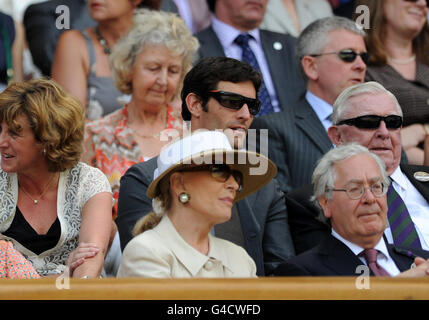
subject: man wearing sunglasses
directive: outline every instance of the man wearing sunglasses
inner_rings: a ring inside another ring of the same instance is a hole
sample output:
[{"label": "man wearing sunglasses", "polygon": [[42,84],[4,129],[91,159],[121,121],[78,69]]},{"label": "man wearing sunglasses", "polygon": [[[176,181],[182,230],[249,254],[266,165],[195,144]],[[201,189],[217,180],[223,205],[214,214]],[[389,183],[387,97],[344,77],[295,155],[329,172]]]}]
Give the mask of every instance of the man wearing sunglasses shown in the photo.
[{"label": "man wearing sunglasses", "polygon": [[[246,133],[254,117],[259,111],[260,103],[256,96],[261,84],[261,75],[247,64],[235,59],[223,57],[202,58],[184,78],[182,93],[182,116],[185,121],[190,121],[191,131],[200,129],[221,130],[230,138],[231,143],[236,150],[245,147]],[[234,205],[231,220],[214,228],[214,234],[219,237],[230,241],[245,248],[248,253],[256,263],[258,276],[270,275],[278,264],[294,255],[294,249],[289,230],[284,195],[281,191],[276,180],[272,180],[269,184]],[[136,222],[143,216],[152,211],[152,201],[146,195],[146,191],[153,179],[153,174],[157,165],[156,158],[132,166],[121,179],[119,196],[117,224],[121,243],[122,251],[132,236],[132,230]]]},{"label": "man wearing sunglasses", "polygon": [[333,104],[338,95],[347,87],[364,81],[366,68],[367,54],[364,39],[365,34],[362,30],[358,29],[353,21],[342,17],[329,17],[317,20],[304,29],[297,41],[297,47],[296,58],[307,81],[307,92],[298,103],[294,104],[290,109],[280,113],[257,118],[252,125],[252,129],[269,129],[269,158],[275,162],[278,168],[277,178],[284,192],[288,192],[295,188],[311,183],[311,175],[317,161],[325,152],[332,148],[332,144],[327,135],[327,131],[332,122],[331,117]]},{"label": "man wearing sunglasses", "polygon": [[[429,167],[415,165],[401,164],[401,141],[402,111],[394,95],[378,83],[374,82],[367,82],[346,89],[338,98],[334,105],[333,124],[328,130],[328,134],[332,142],[337,146],[354,142],[366,147],[372,152],[376,154],[383,160],[394,189],[399,197],[392,191],[388,195],[389,215],[389,223],[385,231],[387,241],[403,247],[429,249],[429,187],[426,177],[429,172]],[[325,235],[330,233],[329,227],[321,217],[317,208],[313,206],[306,200],[311,194],[312,186],[308,185],[302,188],[297,189],[287,195],[287,202],[290,219],[291,228],[295,231],[293,235],[296,240],[308,249],[318,243]],[[395,215],[396,206],[404,206],[405,210],[398,207]]]},{"label": "man wearing sunglasses", "polygon": [[264,17],[268,0],[219,0],[207,0],[209,8],[213,14],[210,26],[196,34],[200,42],[199,57],[225,56],[246,62],[263,74],[263,82],[259,93],[259,97],[262,103],[260,115],[284,110],[294,104],[305,91],[305,85],[294,60],[294,55],[296,39],[290,35],[259,29]]}]

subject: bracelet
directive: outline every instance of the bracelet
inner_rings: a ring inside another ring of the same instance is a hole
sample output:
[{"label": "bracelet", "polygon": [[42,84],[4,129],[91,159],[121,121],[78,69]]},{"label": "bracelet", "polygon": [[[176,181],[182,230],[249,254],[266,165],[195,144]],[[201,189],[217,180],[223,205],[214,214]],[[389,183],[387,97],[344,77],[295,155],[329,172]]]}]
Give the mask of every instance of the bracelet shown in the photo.
[{"label": "bracelet", "polygon": [[[82,276],[80,279],[87,279],[94,278],[87,275]],[[103,277],[101,275],[97,278],[102,279]]]},{"label": "bracelet", "polygon": [[423,127],[426,135],[429,135],[429,124],[424,124]]}]

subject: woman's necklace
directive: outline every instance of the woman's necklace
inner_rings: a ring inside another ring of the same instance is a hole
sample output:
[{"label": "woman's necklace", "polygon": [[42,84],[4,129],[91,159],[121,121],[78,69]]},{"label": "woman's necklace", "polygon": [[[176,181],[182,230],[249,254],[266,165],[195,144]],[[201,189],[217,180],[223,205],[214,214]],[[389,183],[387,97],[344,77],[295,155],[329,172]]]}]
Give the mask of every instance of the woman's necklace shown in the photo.
[{"label": "woman's necklace", "polygon": [[110,55],[111,51],[110,47],[108,46],[107,42],[101,34],[98,27],[99,26],[95,27],[95,33],[96,35],[98,40],[104,49],[104,53],[108,55]]},{"label": "woman's necklace", "polygon": [[[168,126],[168,115],[167,113],[167,117],[165,121],[165,127],[161,130],[160,131],[153,134],[146,135],[141,133],[134,129],[130,126],[129,127],[133,133],[140,137],[144,139],[159,138],[161,134]],[[127,104],[125,107],[128,109],[129,109]]]},{"label": "woman's necklace", "polygon": [[414,55],[409,58],[404,60],[395,59],[390,57],[388,57],[388,61],[395,64],[405,65],[410,63],[414,61],[415,61],[416,57],[415,55]]},{"label": "woman's necklace", "polygon": [[37,199],[33,199],[31,195],[18,183],[18,184],[21,189],[25,194],[29,198],[33,201],[33,205],[37,205],[38,203],[45,194],[47,192],[48,188],[53,180],[54,176],[55,178],[55,172],[51,177],[41,194],[39,195]]}]

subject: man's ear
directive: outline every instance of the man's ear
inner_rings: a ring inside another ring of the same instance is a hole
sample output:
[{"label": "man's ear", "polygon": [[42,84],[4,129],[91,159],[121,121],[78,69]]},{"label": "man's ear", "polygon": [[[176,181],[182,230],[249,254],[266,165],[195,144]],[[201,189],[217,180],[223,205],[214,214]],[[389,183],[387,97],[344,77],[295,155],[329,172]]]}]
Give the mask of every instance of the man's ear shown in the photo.
[{"label": "man's ear", "polygon": [[312,80],[317,80],[319,76],[318,71],[318,66],[315,58],[310,56],[304,56],[301,60],[301,64],[305,74],[306,74],[307,78],[311,79]]},{"label": "man's ear", "polygon": [[200,116],[203,111],[202,102],[200,97],[194,93],[189,93],[186,97],[185,101],[189,111],[192,115],[192,116],[196,118],[200,117]]},{"label": "man's ear", "polygon": [[328,136],[332,143],[336,145],[341,145],[342,143],[341,139],[341,135],[338,127],[334,125],[328,128]]},{"label": "man's ear", "polygon": [[320,205],[321,206],[325,217],[329,219],[330,217],[331,219],[331,214],[330,209],[328,203],[328,199],[324,196],[319,196],[317,199]]}]

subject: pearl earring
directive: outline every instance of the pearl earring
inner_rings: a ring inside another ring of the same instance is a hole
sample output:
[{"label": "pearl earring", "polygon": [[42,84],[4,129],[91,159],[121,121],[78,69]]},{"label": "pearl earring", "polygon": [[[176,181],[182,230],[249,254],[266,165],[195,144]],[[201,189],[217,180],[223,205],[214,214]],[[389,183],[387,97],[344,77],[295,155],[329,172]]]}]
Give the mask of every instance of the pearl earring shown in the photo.
[{"label": "pearl earring", "polygon": [[188,203],[190,199],[190,195],[188,193],[184,192],[183,192],[179,194],[178,198],[181,203],[184,204]]}]

